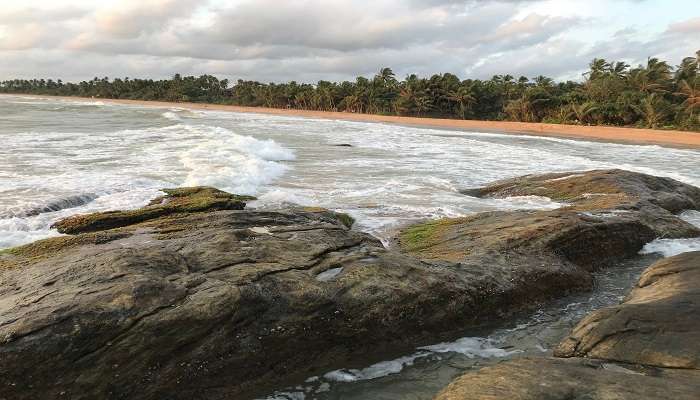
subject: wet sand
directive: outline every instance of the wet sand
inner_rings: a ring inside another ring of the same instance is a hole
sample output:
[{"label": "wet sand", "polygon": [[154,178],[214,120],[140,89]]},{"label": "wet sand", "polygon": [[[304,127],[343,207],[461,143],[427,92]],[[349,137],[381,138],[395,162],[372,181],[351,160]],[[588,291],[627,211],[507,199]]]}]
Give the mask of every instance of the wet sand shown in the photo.
[{"label": "wet sand", "polygon": [[389,116],[340,112],[333,112],[257,107],[246,107],[214,104],[113,99],[30,95],[26,97],[47,98],[57,98],[70,100],[101,101],[106,103],[163,107],[174,107],[198,110],[208,110],[279,115],[311,118],[341,120],[395,124],[409,126],[467,131],[492,132],[541,136],[631,144],[653,144],[670,147],[691,148],[700,148],[700,133],[695,132],[602,126],[588,126],[500,121],[489,121]]}]

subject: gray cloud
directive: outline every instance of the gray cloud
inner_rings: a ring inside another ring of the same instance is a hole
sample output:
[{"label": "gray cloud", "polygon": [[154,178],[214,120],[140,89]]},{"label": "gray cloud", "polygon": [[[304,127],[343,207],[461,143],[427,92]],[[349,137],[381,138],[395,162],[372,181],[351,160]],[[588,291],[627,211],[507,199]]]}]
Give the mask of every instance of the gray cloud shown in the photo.
[{"label": "gray cloud", "polygon": [[464,77],[486,77],[498,73],[532,75],[543,74],[559,77],[577,77],[593,56],[636,60],[659,54],[675,55],[692,47],[690,36],[699,27],[698,18],[678,21],[654,39],[638,40],[635,32],[621,25],[619,33],[605,41],[591,42],[570,33],[574,29],[598,23],[589,18],[548,15],[531,11],[530,7],[539,3],[534,0],[408,0],[377,0],[370,2],[343,0],[240,0],[232,5],[227,2],[186,0],[127,0],[108,7],[45,9],[28,8],[0,11],[0,78],[47,76],[73,80],[96,76],[167,77],[177,72],[188,74],[208,73],[235,79],[316,81],[320,79],[350,79],[357,75],[370,75],[383,66],[391,66],[398,74],[452,72]]}]

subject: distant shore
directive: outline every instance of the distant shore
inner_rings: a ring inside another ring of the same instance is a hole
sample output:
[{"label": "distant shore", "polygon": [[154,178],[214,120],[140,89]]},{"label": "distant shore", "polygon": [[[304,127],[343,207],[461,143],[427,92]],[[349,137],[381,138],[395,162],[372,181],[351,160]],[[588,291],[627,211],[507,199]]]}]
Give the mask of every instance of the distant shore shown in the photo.
[{"label": "distant shore", "polygon": [[116,99],[92,98],[39,95],[7,94],[4,96],[22,96],[38,98],[53,98],[71,100],[100,101],[105,103],[162,107],[174,107],[197,110],[207,110],[278,115],[323,119],[381,123],[430,128],[539,136],[630,144],[652,144],[671,147],[700,149],[700,133],[684,131],[602,126],[589,126],[501,121],[465,120],[391,116],[342,112],[334,112],[235,106],[229,105],[198,103],[151,101]]}]

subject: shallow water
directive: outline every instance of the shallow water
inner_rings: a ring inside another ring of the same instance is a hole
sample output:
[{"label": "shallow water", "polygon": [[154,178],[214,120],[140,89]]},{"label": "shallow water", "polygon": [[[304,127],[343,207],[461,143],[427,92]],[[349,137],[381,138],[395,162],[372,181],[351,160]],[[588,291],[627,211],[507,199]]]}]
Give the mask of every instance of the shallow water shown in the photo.
[{"label": "shallow water", "polygon": [[[482,211],[527,208],[556,208],[560,204],[535,196],[500,199],[478,199],[460,194],[459,189],[480,186],[495,180],[532,173],[610,168],[618,168],[671,177],[700,187],[700,151],[522,136],[403,127],[393,125],[249,114],[104,104],[100,102],[29,98],[20,96],[0,96],[0,237],[0,250],[58,234],[49,228],[52,222],[66,216],[84,212],[140,207],[159,194],[159,188],[187,185],[208,185],[236,193],[257,195],[252,207],[271,207],[287,202],[331,208],[349,213],[358,220],[355,227],[387,240],[396,226],[418,219],[459,216]],[[270,399],[428,399],[464,370],[524,354],[546,354],[579,319],[592,310],[618,302],[652,258],[700,248],[700,240],[672,241],[661,239],[647,245],[645,258],[599,272],[595,291],[563,299],[487,332],[476,332],[455,342],[438,344],[359,370],[330,371],[322,377],[310,377],[306,384],[272,393]],[[685,212],[682,218],[700,225],[700,212]]]},{"label": "shallow water", "polygon": [[417,349],[415,353],[370,366],[362,370],[338,370],[320,377],[310,377],[307,382],[296,387],[282,389],[260,399],[271,400],[367,400],[430,400],[456,377],[471,369],[475,369],[510,358],[526,356],[551,356],[552,349],[585,315],[599,308],[619,303],[629,291],[643,270],[660,256],[648,255],[595,273],[597,283],[591,292],[574,295],[547,304],[536,310],[499,326],[487,332],[478,332],[481,336],[468,336],[455,341]]}]

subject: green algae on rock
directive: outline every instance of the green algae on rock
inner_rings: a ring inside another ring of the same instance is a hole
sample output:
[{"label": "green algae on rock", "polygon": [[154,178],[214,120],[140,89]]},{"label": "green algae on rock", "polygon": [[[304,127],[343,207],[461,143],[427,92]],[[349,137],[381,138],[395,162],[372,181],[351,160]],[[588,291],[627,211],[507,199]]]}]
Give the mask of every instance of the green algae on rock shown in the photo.
[{"label": "green algae on rock", "polygon": [[206,187],[190,187],[188,188],[162,189],[167,194],[151,201],[148,206],[136,210],[120,211],[113,211],[73,216],[59,221],[51,226],[61,233],[73,234],[98,231],[131,225],[172,214],[200,212],[223,210],[244,210],[247,201],[256,200],[251,196],[244,196],[231,194],[214,188]]},{"label": "green algae on rock", "polygon": [[481,189],[471,189],[468,194],[493,197],[540,195],[567,202],[562,209],[535,211],[486,212],[467,217],[426,222],[405,228],[399,235],[399,243],[404,250],[424,260],[443,260],[453,262],[467,262],[489,250],[510,255],[509,263],[524,258],[526,263],[535,263],[534,259],[540,257],[570,262],[589,269],[597,268],[636,254],[645,244],[658,237],[681,238],[700,236],[700,230],[673,214],[682,210],[700,208],[700,189],[674,180],[621,170],[598,170],[589,172],[530,175],[498,182]]}]

